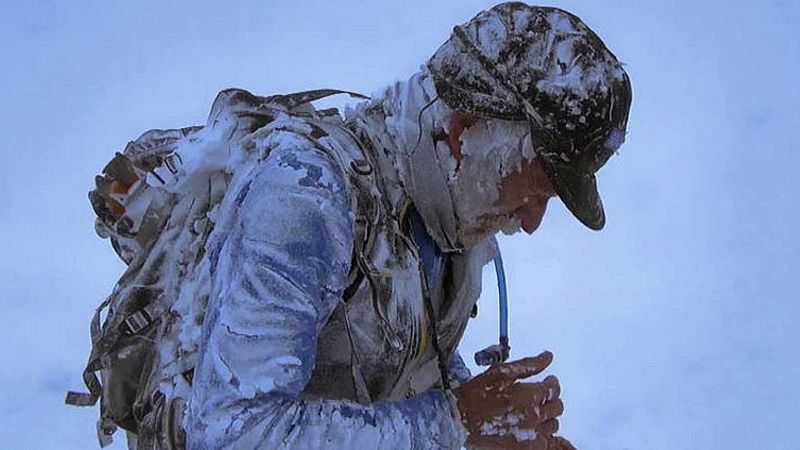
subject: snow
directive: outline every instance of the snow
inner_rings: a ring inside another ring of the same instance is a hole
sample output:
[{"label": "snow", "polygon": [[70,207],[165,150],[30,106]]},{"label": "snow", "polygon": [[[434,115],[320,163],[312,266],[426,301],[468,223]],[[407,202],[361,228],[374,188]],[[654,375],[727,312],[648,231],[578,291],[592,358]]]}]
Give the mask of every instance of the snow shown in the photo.
[{"label": "snow", "polygon": [[[605,232],[588,234],[563,208],[553,204],[536,235],[501,238],[509,278],[512,359],[550,348],[556,355],[551,371],[562,381],[566,410],[560,431],[580,448],[609,449],[767,448],[793,450],[800,438],[796,423],[800,309],[797,302],[796,269],[800,250],[796,228],[800,167],[797,67],[799,15],[797,2],[632,2],[602,1],[564,3],[589,23],[627,65],[636,91],[630,129],[621,155],[600,172],[599,183],[609,218]],[[448,37],[451,27],[493,2],[410,2],[229,3],[203,2],[193,9],[161,1],[131,4],[15,2],[4,10],[4,96],[0,126],[4,140],[0,186],[0,233],[4,238],[0,261],[0,365],[0,428],[6,448],[94,449],[96,410],[64,407],[64,391],[82,389],[80,375],[87,355],[89,318],[122,272],[122,264],[92,229],[93,214],[85,199],[93,177],[114,152],[145,129],[203,123],[212,97],[223,87],[238,86],[263,94],[335,85],[367,93],[412,73]],[[493,274],[487,273],[479,317],[470,323],[463,347],[464,360],[496,339],[497,321]],[[753,420],[753,398],[766,405]],[[125,449],[124,439],[118,438],[111,448]]]},{"label": "snow", "polygon": [[[480,432],[484,435],[505,437],[512,436],[519,441],[534,440],[537,436],[536,432],[532,429],[522,428],[518,426],[525,418],[524,414],[510,413],[499,417],[495,417],[489,421],[483,422],[480,427]],[[538,416],[538,411],[535,412]]]}]

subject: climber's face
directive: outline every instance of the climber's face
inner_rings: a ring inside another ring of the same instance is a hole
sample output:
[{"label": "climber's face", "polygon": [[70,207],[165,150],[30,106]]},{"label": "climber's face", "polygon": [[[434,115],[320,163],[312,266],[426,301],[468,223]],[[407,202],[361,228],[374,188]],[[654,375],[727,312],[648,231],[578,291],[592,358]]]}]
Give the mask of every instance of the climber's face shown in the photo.
[{"label": "climber's face", "polygon": [[506,214],[518,220],[523,230],[529,234],[533,233],[539,226],[545,213],[549,199],[557,195],[544,171],[538,158],[534,158],[523,165],[520,171],[511,173],[501,179],[499,190],[499,199],[498,203],[502,214]]},{"label": "climber's face", "polygon": [[[471,229],[469,234],[478,235],[502,231],[509,234],[522,229],[529,234],[534,232],[539,226],[545,213],[549,199],[556,194],[538,158],[534,156],[529,137],[529,128],[526,123],[483,119],[454,112],[448,122],[448,140],[452,157],[458,161],[458,179],[456,186],[456,207],[462,220],[466,218],[464,226]],[[467,196],[463,191],[472,191]]]}]

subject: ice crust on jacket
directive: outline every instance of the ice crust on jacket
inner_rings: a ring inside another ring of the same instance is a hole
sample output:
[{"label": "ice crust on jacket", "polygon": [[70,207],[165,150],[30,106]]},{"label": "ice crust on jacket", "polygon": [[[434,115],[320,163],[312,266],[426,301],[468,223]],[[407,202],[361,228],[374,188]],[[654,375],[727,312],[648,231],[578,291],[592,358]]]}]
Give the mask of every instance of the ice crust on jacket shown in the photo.
[{"label": "ice crust on jacket", "polygon": [[348,273],[353,237],[353,213],[343,173],[329,156],[312,147],[307,140],[294,133],[280,131],[269,134],[270,157],[230,186],[237,191],[221,208],[220,237],[211,240],[211,295],[206,315],[187,423],[187,448],[320,448],[344,443],[353,448],[459,448],[464,441],[464,432],[450,399],[441,390],[432,390],[406,400],[361,405],[350,401],[300,399],[314,367],[317,337],[340,299]]}]

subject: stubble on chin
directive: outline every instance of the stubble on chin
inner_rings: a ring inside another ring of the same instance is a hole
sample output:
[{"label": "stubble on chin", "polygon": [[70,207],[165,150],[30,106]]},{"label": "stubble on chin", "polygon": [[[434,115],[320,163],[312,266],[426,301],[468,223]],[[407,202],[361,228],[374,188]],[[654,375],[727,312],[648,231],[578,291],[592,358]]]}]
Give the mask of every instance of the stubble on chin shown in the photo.
[{"label": "stubble on chin", "polygon": [[467,227],[459,230],[459,242],[466,247],[471,247],[500,232],[506,235],[511,235],[515,234],[521,230],[521,223],[519,219],[503,215],[495,215],[487,214],[478,217]]},{"label": "stubble on chin", "polygon": [[519,218],[506,218],[506,223],[499,231],[506,235],[512,235],[522,231],[522,224]]}]

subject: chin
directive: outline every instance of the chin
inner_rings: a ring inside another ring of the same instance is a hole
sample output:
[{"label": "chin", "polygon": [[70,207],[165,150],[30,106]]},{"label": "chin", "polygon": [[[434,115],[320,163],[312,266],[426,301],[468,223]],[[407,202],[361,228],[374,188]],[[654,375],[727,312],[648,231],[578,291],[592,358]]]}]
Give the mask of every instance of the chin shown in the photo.
[{"label": "chin", "polygon": [[499,231],[506,235],[512,235],[524,230],[521,228],[521,222],[517,219],[510,219]]},{"label": "chin", "polygon": [[484,215],[479,222],[470,227],[460,230],[458,235],[460,244],[466,247],[471,247],[500,232],[507,235],[512,235],[522,231],[521,222],[515,218],[514,219],[502,216],[497,216],[491,219]]}]

